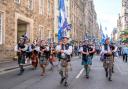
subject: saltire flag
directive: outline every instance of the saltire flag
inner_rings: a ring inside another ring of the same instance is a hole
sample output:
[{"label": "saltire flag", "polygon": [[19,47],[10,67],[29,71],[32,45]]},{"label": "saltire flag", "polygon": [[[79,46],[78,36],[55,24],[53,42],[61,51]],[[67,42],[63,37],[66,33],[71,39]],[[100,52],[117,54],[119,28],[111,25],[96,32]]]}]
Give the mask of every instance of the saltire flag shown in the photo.
[{"label": "saltire flag", "polygon": [[67,28],[68,31],[71,30],[72,26],[73,25],[69,24],[68,23]]},{"label": "saltire flag", "polygon": [[29,38],[29,36],[27,32],[25,32],[24,37]]},{"label": "saltire flag", "polygon": [[68,30],[71,30],[71,24],[68,24],[67,19],[66,17],[63,25],[63,29],[66,30],[64,29]]},{"label": "saltire flag", "polygon": [[103,34],[103,30],[101,36],[102,36],[101,41],[101,42],[99,43],[104,44],[106,37],[104,33]]},{"label": "saltire flag", "polygon": [[59,18],[58,22],[59,20],[58,33],[58,39],[59,41],[62,37],[62,36],[66,34],[66,29],[67,31],[71,30],[71,24],[68,24],[67,19],[65,8],[65,5],[64,0],[59,0]]},{"label": "saltire flag", "polygon": [[59,41],[62,37],[62,34],[64,26],[63,26],[66,18],[65,9],[65,5],[64,0],[59,0],[59,24],[58,28],[59,26],[58,35],[58,39]]}]

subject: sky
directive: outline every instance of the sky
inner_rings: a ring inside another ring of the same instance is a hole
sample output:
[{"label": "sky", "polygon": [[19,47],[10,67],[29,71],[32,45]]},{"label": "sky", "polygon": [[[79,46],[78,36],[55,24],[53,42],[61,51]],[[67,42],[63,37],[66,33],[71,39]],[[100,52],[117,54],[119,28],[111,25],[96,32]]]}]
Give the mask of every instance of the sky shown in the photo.
[{"label": "sky", "polygon": [[[114,27],[117,27],[117,22],[118,16],[121,11],[121,1],[123,0],[94,0],[95,9],[97,14],[98,19],[98,23],[102,25],[103,31],[105,34],[108,34],[108,36],[111,36],[111,33]],[[105,27],[107,27],[107,30],[105,30]]]}]

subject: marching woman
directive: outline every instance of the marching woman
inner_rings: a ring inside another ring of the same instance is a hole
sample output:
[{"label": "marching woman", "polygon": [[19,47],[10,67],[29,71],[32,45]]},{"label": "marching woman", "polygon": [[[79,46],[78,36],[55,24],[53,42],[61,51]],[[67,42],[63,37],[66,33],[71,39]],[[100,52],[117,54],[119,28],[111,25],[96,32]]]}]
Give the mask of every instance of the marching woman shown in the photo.
[{"label": "marching woman", "polygon": [[38,59],[40,48],[37,43],[33,42],[32,46],[31,44],[32,52],[31,57],[33,69],[36,69],[38,65]]},{"label": "marching woman", "polygon": [[55,60],[56,52],[56,50],[53,44],[54,43],[51,43],[49,48],[50,54],[49,61],[51,65],[51,69],[52,71],[54,67],[54,63],[52,62],[55,62],[56,58]]},{"label": "marching woman", "polygon": [[42,69],[41,77],[42,76],[44,76],[46,72],[45,70],[48,63],[47,53],[47,49],[44,41],[42,39],[40,47],[39,60],[40,66]]}]

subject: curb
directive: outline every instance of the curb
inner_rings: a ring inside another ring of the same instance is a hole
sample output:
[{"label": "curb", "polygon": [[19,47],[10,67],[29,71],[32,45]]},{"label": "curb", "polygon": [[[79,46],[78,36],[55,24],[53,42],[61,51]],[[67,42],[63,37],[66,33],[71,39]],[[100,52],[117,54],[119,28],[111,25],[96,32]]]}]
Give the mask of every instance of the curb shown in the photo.
[{"label": "curb", "polygon": [[13,62],[13,60],[8,60],[6,61],[0,61],[0,64],[9,63],[9,62]]},{"label": "curb", "polygon": [[[4,72],[12,70],[17,69],[20,67],[18,66],[14,66],[12,67],[11,67],[0,69],[0,72]],[[32,65],[30,64],[25,64],[27,65],[23,65],[26,67]]]}]

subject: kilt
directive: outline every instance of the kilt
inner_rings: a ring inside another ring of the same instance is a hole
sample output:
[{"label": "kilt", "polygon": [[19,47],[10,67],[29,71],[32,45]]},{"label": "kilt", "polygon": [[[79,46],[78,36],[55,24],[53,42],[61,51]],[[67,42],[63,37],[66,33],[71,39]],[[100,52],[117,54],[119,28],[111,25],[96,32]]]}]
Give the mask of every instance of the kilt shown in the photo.
[{"label": "kilt", "polygon": [[26,54],[24,52],[23,54],[19,54],[18,57],[18,64],[20,65],[21,64],[25,64],[25,58]]},{"label": "kilt", "polygon": [[85,65],[92,65],[92,60],[90,56],[86,56],[88,57],[83,57],[82,59],[82,63],[80,64]]},{"label": "kilt", "polygon": [[47,58],[45,56],[41,56],[39,60],[39,63],[43,65],[46,65],[47,63]]},{"label": "kilt", "polygon": [[103,62],[103,67],[106,68],[112,69],[113,65],[113,61],[114,63],[113,58],[111,55],[110,57],[106,57],[108,58]]}]

